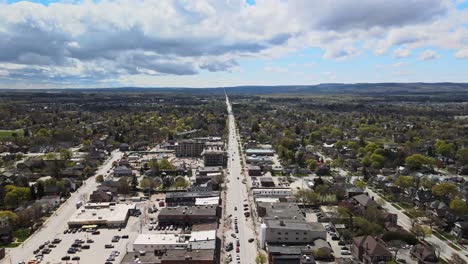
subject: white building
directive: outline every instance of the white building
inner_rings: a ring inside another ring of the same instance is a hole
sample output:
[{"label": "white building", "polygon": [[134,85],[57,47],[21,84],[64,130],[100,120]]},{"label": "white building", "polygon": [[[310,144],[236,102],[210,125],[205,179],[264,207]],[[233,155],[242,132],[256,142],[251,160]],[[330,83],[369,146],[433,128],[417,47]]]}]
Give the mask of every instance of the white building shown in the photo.
[{"label": "white building", "polygon": [[254,196],[257,197],[288,197],[293,195],[292,190],[288,188],[256,188],[252,190]]}]

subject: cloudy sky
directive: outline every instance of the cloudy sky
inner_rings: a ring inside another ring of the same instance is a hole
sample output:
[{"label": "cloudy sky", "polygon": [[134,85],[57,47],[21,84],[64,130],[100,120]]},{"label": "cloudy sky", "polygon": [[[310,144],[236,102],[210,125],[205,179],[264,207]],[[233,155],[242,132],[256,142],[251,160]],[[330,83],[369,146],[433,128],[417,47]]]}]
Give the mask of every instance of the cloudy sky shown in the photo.
[{"label": "cloudy sky", "polygon": [[162,0],[26,1],[0,0],[0,88],[103,87],[127,86],[156,87],[211,87],[245,85],[311,84],[335,82],[353,83],[360,82],[468,82],[468,1],[456,0]]}]

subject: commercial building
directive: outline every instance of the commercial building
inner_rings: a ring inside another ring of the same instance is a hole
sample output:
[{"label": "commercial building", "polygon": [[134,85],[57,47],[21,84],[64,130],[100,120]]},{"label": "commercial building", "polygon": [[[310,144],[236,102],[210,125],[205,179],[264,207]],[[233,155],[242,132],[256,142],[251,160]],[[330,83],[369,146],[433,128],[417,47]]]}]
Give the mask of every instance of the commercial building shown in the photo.
[{"label": "commercial building", "polygon": [[275,187],[275,184],[272,177],[260,177],[260,182],[262,187]]},{"label": "commercial building", "polygon": [[205,149],[201,154],[203,158],[204,162],[204,166],[226,166],[227,164],[227,153],[225,150],[221,149]]},{"label": "commercial building", "polygon": [[249,176],[260,176],[262,175],[262,171],[260,167],[255,165],[248,165],[248,172]]},{"label": "commercial building", "polygon": [[153,234],[142,234],[138,235],[133,244],[133,251],[154,253],[156,255],[167,255],[168,250],[178,250],[185,251],[185,249],[194,250],[212,250],[216,249],[216,230],[208,230],[206,231],[194,231],[190,234],[163,234],[159,233]]},{"label": "commercial building", "polygon": [[216,263],[215,260],[215,249],[192,250],[169,250],[162,256],[161,260],[161,264],[178,264],[182,263],[187,264],[212,264]]},{"label": "commercial building", "polygon": [[269,203],[261,202],[257,202],[257,208],[258,216],[264,219],[304,219],[304,216],[302,212],[299,208],[296,203],[284,202]]},{"label": "commercial building", "polygon": [[182,225],[191,225],[197,223],[208,223],[217,222],[218,217],[219,213],[219,206],[193,206],[191,207],[163,208],[160,212],[158,216],[158,220],[160,224],[165,225],[175,225],[173,224]]},{"label": "commercial building", "polygon": [[138,235],[133,244],[133,251],[152,252],[157,255],[166,250],[171,249],[183,249],[187,248],[188,244],[184,235],[174,234],[162,234],[159,233],[155,234],[142,234]]},{"label": "commercial building", "polygon": [[293,194],[291,189],[287,188],[273,188],[275,189],[269,188],[254,188],[252,190],[254,197],[279,197],[279,198],[283,197],[283,198],[292,196]]},{"label": "commercial building", "polygon": [[72,216],[68,222],[68,227],[80,227],[84,225],[95,225],[109,227],[123,227],[126,225],[129,216],[135,208],[135,204],[126,204],[102,203],[90,204],[85,205],[84,207],[80,207]]},{"label": "commercial building", "polygon": [[168,207],[185,206],[191,206],[195,205],[196,201],[197,198],[220,197],[220,192],[218,191],[201,191],[197,192],[170,192],[166,193],[166,196],[165,201]]},{"label": "commercial building", "polygon": [[262,228],[262,237],[264,237],[266,243],[271,244],[304,244],[311,243],[317,239],[322,239],[326,240],[327,232],[321,223],[314,223],[306,222],[301,219],[268,219],[264,221],[267,228]]},{"label": "commercial building", "polygon": [[250,148],[252,149],[247,149],[245,152],[247,156],[272,156],[274,155],[274,151],[272,149],[254,148]]},{"label": "commercial building", "polygon": [[216,174],[222,174],[223,170],[224,169],[220,166],[207,166],[209,167],[204,167],[199,169],[197,172],[197,176],[206,176]]},{"label": "commercial building", "polygon": [[175,153],[177,157],[199,157],[203,151],[205,144],[205,142],[197,140],[183,140],[176,143],[175,144]]}]

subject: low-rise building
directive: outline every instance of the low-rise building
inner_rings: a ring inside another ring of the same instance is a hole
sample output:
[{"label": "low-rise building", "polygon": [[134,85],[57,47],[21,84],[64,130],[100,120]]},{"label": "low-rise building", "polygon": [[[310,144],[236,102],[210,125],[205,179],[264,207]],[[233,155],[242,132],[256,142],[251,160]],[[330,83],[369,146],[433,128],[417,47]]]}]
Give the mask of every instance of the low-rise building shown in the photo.
[{"label": "low-rise building", "polygon": [[166,197],[165,200],[168,207],[183,206],[191,206],[195,205],[197,197],[198,198],[220,197],[220,192],[218,191],[200,191],[198,192],[170,192],[166,193]]},{"label": "low-rise building", "polygon": [[161,264],[178,264],[182,263],[187,264],[212,264],[216,263],[215,258],[215,249],[189,250],[168,250],[161,258]]},{"label": "low-rise building", "polygon": [[257,202],[257,208],[258,216],[264,219],[304,219],[303,215],[296,203],[282,202],[271,203]]},{"label": "low-rise building", "polygon": [[264,221],[267,228],[261,230],[264,232],[263,237],[265,238],[265,242],[269,244],[303,244],[311,243],[317,239],[326,239],[327,232],[321,223],[314,223],[306,222],[301,219],[269,219]]},{"label": "low-rise building", "polygon": [[254,197],[277,197],[284,198],[289,197],[293,195],[292,190],[288,188],[254,188],[252,190]]},{"label": "low-rise building", "polygon": [[77,210],[72,216],[68,222],[68,227],[80,227],[84,225],[95,225],[109,227],[124,227],[128,220],[129,215],[135,210],[135,204],[126,204],[104,203],[90,203],[82,207]]},{"label": "low-rise building", "polygon": [[175,224],[180,225],[190,225],[196,223],[206,223],[217,222],[218,217],[219,213],[219,207],[215,206],[194,206],[190,207],[186,206],[187,207],[166,208],[162,208],[158,216],[158,220],[160,224],[167,225]]},{"label": "low-rise building", "polygon": [[393,257],[392,253],[388,249],[384,242],[377,238],[370,236],[360,236],[352,238],[352,245],[351,250],[353,255],[360,261],[365,264],[375,264],[383,262],[392,261]]},{"label": "low-rise building", "polygon": [[412,257],[413,257],[417,260],[418,264],[431,264],[438,263],[438,258],[434,250],[431,248],[422,244],[418,244],[414,246],[413,246],[410,253]]},{"label": "low-rise building", "polygon": [[260,182],[262,187],[275,187],[275,185],[274,181],[272,177],[260,177]]},{"label": "low-rise building", "polygon": [[259,156],[272,156],[274,155],[274,151],[272,149],[260,148],[249,148],[251,149],[246,149],[245,152],[247,156],[254,156],[252,155]]},{"label": "low-rise building", "polygon": [[129,168],[125,166],[118,166],[113,170],[113,174],[115,177],[119,177],[130,176],[132,175],[132,170]]},{"label": "low-rise building", "polygon": [[255,165],[248,165],[248,172],[249,176],[260,176],[262,175],[262,171],[260,167]]}]

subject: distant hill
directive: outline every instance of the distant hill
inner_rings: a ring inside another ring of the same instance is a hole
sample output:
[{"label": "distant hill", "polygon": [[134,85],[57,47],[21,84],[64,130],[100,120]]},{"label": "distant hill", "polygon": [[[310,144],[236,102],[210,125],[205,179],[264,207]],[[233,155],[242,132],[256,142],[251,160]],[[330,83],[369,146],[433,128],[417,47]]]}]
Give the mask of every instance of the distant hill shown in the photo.
[{"label": "distant hill", "polygon": [[210,88],[199,88],[195,87],[191,88],[184,87],[176,88],[169,88],[165,87],[151,88],[131,87],[109,88],[68,89],[30,89],[26,90],[20,89],[15,90],[5,89],[0,91],[11,92],[15,91],[22,92],[41,92],[114,92],[178,92],[198,94],[203,93],[221,94],[225,91],[230,94],[347,94],[370,95],[377,95],[432,94],[459,94],[468,95],[468,83],[361,83],[351,84],[329,83],[328,84],[308,85],[272,86],[245,86]]}]

